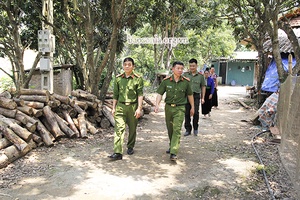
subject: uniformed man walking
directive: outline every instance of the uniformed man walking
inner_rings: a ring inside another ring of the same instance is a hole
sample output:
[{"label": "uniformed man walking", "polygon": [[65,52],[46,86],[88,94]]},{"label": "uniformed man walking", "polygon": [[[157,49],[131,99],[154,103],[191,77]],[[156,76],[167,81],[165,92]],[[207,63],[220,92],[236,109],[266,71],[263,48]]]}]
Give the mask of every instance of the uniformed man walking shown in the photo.
[{"label": "uniformed man walking", "polygon": [[193,92],[195,111],[193,118],[192,124],[191,126],[191,121],[190,112],[191,106],[188,102],[186,105],[185,116],[185,122],[184,124],[186,131],[183,136],[187,136],[191,134],[192,128],[194,129],[194,134],[196,137],[198,133],[199,119],[199,113],[200,95],[201,93],[201,104],[203,104],[206,90],[206,85],[205,81],[204,76],[197,71],[197,60],[193,58],[189,60],[189,71],[185,73],[184,72],[184,76],[190,79],[191,87]]},{"label": "uniformed man walking", "polygon": [[157,113],[159,109],[159,105],[161,101],[163,95],[166,91],[165,106],[165,118],[169,139],[169,150],[165,153],[170,153],[170,159],[174,161],[177,160],[177,156],[179,148],[180,141],[181,135],[181,129],[184,118],[185,112],[185,106],[188,100],[191,106],[190,115],[193,116],[194,112],[194,104],[193,93],[191,88],[190,83],[188,78],[182,76],[184,68],[184,64],[181,62],[175,61],[172,66],[172,75],[164,79],[157,90],[156,104],[154,110]]},{"label": "uniformed man walking", "polygon": [[134,61],[131,57],[124,58],[123,65],[124,73],[117,76],[114,83],[113,96],[113,104],[112,113],[114,116],[115,122],[114,145],[114,153],[108,157],[113,160],[121,160],[123,155],[123,144],[126,127],[126,123],[128,125],[129,131],[127,146],[127,154],[132,155],[134,152],[134,148],[136,140],[136,131],[138,119],[141,115],[142,104],[143,100],[143,79],[139,76],[133,72],[134,66]]}]

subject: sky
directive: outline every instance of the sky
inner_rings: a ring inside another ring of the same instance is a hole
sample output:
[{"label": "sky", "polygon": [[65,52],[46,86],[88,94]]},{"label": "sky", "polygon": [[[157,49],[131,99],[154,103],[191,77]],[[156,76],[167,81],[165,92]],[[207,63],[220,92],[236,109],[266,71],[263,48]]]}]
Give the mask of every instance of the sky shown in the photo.
[{"label": "sky", "polygon": [[[30,69],[34,61],[35,57],[37,53],[35,51],[31,50],[26,50],[24,54],[24,64],[25,70],[28,69]],[[0,64],[1,68],[2,68],[6,71],[10,73],[11,71],[11,66],[10,62],[8,58],[1,58],[0,56]],[[3,78],[1,77],[6,76],[5,73],[0,70],[0,78]]]}]

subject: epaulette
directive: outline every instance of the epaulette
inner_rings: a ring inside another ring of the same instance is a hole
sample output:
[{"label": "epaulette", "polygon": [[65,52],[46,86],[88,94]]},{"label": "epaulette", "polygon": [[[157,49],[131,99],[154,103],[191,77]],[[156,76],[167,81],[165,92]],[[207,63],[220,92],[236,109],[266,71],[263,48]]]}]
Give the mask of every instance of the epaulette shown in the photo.
[{"label": "epaulette", "polygon": [[141,76],[135,73],[132,74],[138,78],[142,77]]},{"label": "epaulette", "polygon": [[172,77],[170,76],[165,77],[163,80],[166,80]]},{"label": "epaulette", "polygon": [[119,77],[125,74],[123,73],[121,74],[119,74],[115,77]]},{"label": "epaulette", "polygon": [[188,81],[190,81],[190,79],[184,76],[182,76],[183,79],[181,80],[186,79]]}]

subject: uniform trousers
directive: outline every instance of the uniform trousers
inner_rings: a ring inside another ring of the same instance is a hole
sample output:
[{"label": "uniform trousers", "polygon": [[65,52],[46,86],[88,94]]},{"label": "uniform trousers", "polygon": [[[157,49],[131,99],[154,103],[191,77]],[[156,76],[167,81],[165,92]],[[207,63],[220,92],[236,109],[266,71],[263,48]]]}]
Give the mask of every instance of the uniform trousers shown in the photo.
[{"label": "uniform trousers", "polygon": [[168,134],[170,143],[169,142],[170,148],[170,153],[173,154],[177,155],[179,148],[180,144],[181,132],[181,128],[183,123],[185,112],[185,105],[178,106],[172,107],[171,105],[167,104],[165,104],[165,117]]},{"label": "uniform trousers", "polygon": [[190,103],[187,103],[185,107],[185,128],[187,132],[191,132],[192,128],[193,128],[195,129],[193,130],[198,130],[199,122],[199,109],[200,99],[200,95],[199,93],[195,93],[193,94],[194,102],[194,108],[193,123],[192,121],[193,127],[192,127],[191,123],[191,119],[190,112],[191,107]]},{"label": "uniform trousers", "polygon": [[127,146],[127,148],[134,148],[136,140],[136,131],[138,120],[134,115],[135,112],[137,108],[137,103],[127,105],[118,102],[116,108],[114,119],[115,119],[115,124],[114,145],[114,153],[119,153],[123,154],[123,147],[124,137],[126,130],[126,124],[128,125],[129,131]]}]

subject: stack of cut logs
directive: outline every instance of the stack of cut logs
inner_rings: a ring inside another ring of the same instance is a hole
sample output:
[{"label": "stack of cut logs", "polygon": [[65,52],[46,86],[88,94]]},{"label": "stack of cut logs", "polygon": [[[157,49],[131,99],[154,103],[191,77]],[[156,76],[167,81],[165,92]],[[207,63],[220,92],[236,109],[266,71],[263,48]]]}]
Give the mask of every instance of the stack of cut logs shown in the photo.
[{"label": "stack of cut logs", "polygon": [[[75,90],[71,92],[71,96],[62,96],[54,93],[52,94],[45,90],[22,89],[18,95],[13,97],[10,93],[6,91],[0,94],[0,169],[12,162],[28,153],[32,149],[44,145],[49,147],[54,145],[54,142],[63,137],[74,138],[87,138],[89,134],[96,134],[102,132],[102,129],[106,129],[114,125],[114,119],[111,114],[112,98],[108,95],[103,104],[96,96],[82,90]],[[145,114],[149,114],[152,105],[151,101],[146,98],[144,99],[150,106],[145,106],[143,110]]]}]

